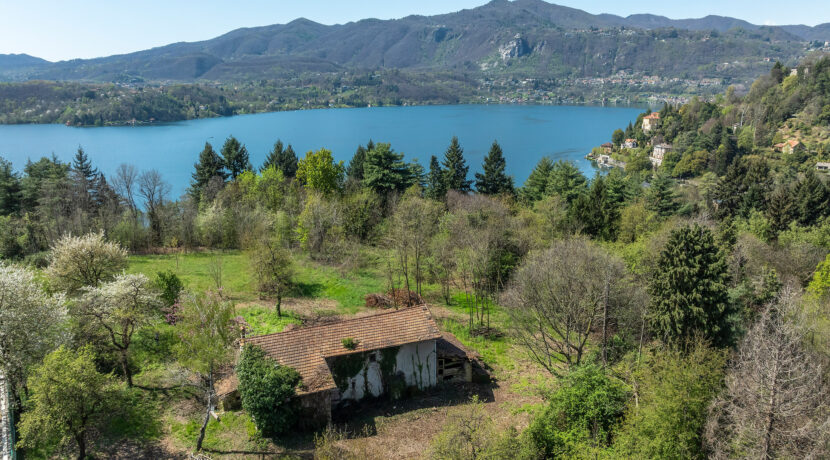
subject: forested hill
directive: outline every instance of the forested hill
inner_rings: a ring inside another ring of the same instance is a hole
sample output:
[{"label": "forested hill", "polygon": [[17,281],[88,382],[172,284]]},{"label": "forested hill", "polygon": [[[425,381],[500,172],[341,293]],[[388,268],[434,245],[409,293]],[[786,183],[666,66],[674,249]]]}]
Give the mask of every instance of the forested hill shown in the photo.
[{"label": "forested hill", "polygon": [[30,79],[110,81],[222,81],[271,78],[297,72],[333,72],[343,67],[367,69],[448,70],[468,72],[488,71],[561,78],[609,76],[622,71],[674,77],[698,76],[753,77],[770,68],[763,58],[772,58],[792,64],[811,47],[822,46],[830,37],[830,26],[762,27],[736,19],[713,16],[688,20],[672,20],[661,16],[636,15],[625,18],[606,14],[598,15],[537,0],[495,0],[480,7],[437,16],[414,16],[393,20],[369,19],[331,27],[302,19],[282,25],[238,29],[214,39],[190,43],[178,43],[134,53],[87,60],[74,60],[42,65],[0,69],[0,79]]}]

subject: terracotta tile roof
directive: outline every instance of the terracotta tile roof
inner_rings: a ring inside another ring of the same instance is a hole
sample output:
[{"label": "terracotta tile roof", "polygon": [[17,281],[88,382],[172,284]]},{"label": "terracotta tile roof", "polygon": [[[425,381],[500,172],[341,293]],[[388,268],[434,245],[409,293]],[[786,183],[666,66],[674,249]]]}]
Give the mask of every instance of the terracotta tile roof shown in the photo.
[{"label": "terracotta tile roof", "polygon": [[[297,392],[301,394],[337,388],[336,387],[325,359],[332,357],[408,344],[428,340],[441,338],[441,334],[426,305],[409,308],[341,321],[336,323],[322,325],[273,334],[246,338],[244,342],[261,347],[267,355],[277,360],[280,364],[295,368],[303,378],[302,388]],[[345,337],[357,340],[357,346],[353,349],[346,349],[341,342]]]},{"label": "terracotta tile roof", "polygon": [[650,114],[645,116],[644,118],[649,119],[659,119],[660,117],[659,112],[653,112]]}]

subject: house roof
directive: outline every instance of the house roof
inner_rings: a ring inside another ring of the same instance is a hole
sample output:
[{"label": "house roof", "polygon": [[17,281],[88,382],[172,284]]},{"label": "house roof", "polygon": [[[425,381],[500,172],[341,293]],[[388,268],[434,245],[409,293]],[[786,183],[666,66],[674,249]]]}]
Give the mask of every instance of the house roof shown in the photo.
[{"label": "house roof", "polygon": [[[328,324],[273,334],[246,338],[243,342],[261,347],[267,355],[273,358],[282,365],[292,367],[298,371],[303,380],[299,394],[328,390],[336,388],[334,381],[326,362],[327,358],[380,349],[441,338],[441,334],[427,306],[417,306]],[[345,337],[356,340],[357,346],[352,349],[345,348],[341,342]]]},{"label": "house roof", "polygon": [[792,148],[797,146],[802,143],[799,140],[795,139],[791,139],[787,141],[787,144]]},{"label": "house roof", "polygon": [[635,139],[629,138],[624,140],[626,141],[624,142],[628,143],[633,142],[631,143],[635,143],[638,141]]},{"label": "house roof", "polygon": [[436,349],[439,358],[444,357],[460,358],[473,360],[479,358],[479,354],[466,348],[452,333],[444,332],[436,343]]},{"label": "house roof", "polygon": [[659,112],[653,112],[643,118],[648,119],[659,119],[660,117]]}]

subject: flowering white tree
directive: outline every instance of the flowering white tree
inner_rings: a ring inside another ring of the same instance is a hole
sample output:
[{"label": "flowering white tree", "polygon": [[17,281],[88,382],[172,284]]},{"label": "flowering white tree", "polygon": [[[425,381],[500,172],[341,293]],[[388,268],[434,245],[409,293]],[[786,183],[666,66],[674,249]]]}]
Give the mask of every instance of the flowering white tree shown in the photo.
[{"label": "flowering white tree", "polygon": [[65,317],[64,297],[47,295],[36,280],[35,275],[32,270],[12,265],[0,264],[0,368],[12,384],[12,390],[16,393],[16,386],[25,383],[27,371],[31,366],[40,362],[46,354],[56,347],[63,340],[62,327]]},{"label": "flowering white tree", "polygon": [[85,286],[96,286],[101,282],[113,279],[116,274],[127,267],[127,251],[117,243],[106,241],[102,232],[88,234],[80,237],[67,235],[60,239],[52,248],[49,267],[45,271],[52,281],[54,288],[73,294]]},{"label": "flowering white tree", "polygon": [[98,286],[86,288],[81,300],[73,310],[74,314],[82,318],[91,319],[94,326],[102,329],[109,345],[118,353],[127,385],[132,386],[132,373],[130,365],[130,348],[134,333],[143,326],[148,324],[155,318],[160,316],[161,302],[152,282],[143,274],[125,274],[117,276],[113,281]]}]

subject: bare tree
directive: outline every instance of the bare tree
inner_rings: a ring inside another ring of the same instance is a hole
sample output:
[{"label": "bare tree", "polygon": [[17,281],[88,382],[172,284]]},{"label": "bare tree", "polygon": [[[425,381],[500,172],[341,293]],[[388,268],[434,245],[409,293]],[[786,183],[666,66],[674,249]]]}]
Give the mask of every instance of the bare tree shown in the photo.
[{"label": "bare tree", "polygon": [[799,300],[792,288],[787,288],[774,303],[768,306],[746,336],[732,360],[726,383],[726,391],[713,403],[705,435],[714,458],[823,458],[830,446],[830,393],[824,379],[824,369],[818,355],[805,348],[805,339],[810,330],[798,320]]},{"label": "bare tree", "polygon": [[534,359],[555,375],[558,364],[577,365],[581,363],[589,336],[593,331],[602,330],[603,319],[607,326],[609,316],[615,315],[637,297],[632,295],[630,291],[637,288],[631,284],[623,263],[586,239],[570,239],[556,242],[547,250],[531,255],[517,271],[504,299],[512,319],[513,333]]},{"label": "bare tree", "polygon": [[139,194],[144,200],[144,202],[150,224],[152,244],[161,244],[162,228],[161,208],[169,192],[170,188],[169,184],[164,181],[160,173],[156,169],[153,169],[142,172],[138,178]]},{"label": "bare tree", "polygon": [[134,165],[122,163],[117,167],[113,181],[113,186],[118,194],[125,199],[135,219],[137,219],[138,210],[135,199],[138,178],[139,174],[137,169]]},{"label": "bare tree", "polygon": [[407,292],[411,291],[410,278],[411,274],[415,284],[415,292],[421,295],[426,271],[425,266],[431,248],[430,242],[437,229],[441,212],[440,204],[436,202],[422,198],[414,193],[408,192],[399,203],[393,216],[388,237],[389,245],[394,248],[401,273],[404,277]]}]

